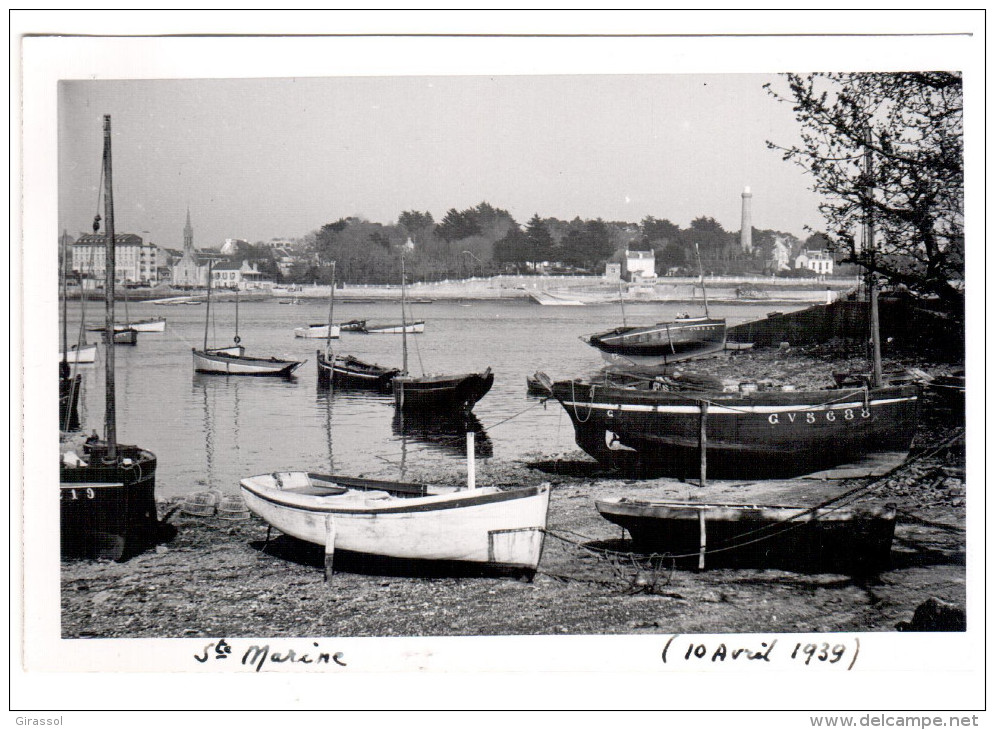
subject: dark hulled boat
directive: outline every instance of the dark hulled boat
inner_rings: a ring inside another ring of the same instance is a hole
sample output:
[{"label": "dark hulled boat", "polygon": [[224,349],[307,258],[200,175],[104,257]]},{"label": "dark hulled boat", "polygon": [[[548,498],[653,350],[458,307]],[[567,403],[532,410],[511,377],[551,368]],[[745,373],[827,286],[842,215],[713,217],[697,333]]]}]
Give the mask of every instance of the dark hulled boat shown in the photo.
[{"label": "dark hulled boat", "polygon": [[105,308],[106,325],[104,335],[106,344],[105,369],[105,440],[91,437],[83,448],[82,457],[74,452],[64,453],[60,460],[60,535],[62,556],[123,560],[141,552],[167,537],[171,529],[159,523],[154,492],[155,486],[156,458],[154,454],[137,446],[125,446],[117,444],[114,372],[114,348],[110,346],[114,336],[114,299],[115,243],[111,169],[111,131],[109,115],[104,117],[103,175],[105,186],[105,237],[107,242]]},{"label": "dark hulled boat", "polygon": [[441,410],[454,413],[469,412],[473,407],[492,387],[494,376],[489,367],[484,372],[449,375],[434,375],[422,376],[398,375],[393,378],[392,385],[396,406],[403,410]]},{"label": "dark hulled boat", "polygon": [[679,565],[695,565],[704,569],[706,561],[713,566],[792,567],[819,568],[829,566],[868,571],[887,566],[894,534],[896,515],[895,505],[873,506],[845,506],[831,505],[811,507],[717,503],[652,501],[621,498],[597,501],[596,506],[602,517],[626,529],[637,551],[669,555]]},{"label": "dark hulled boat", "polygon": [[726,335],[726,320],[706,317],[678,319],[670,322],[663,322],[647,327],[621,327],[586,337],[585,341],[602,352],[603,357],[610,362],[627,361],[634,365],[658,366],[702,356],[720,351],[724,348]]},{"label": "dark hulled boat", "polygon": [[634,466],[642,472],[679,477],[699,476],[704,446],[708,475],[721,478],[769,478],[798,476],[844,463],[877,451],[908,451],[917,426],[919,391],[918,385],[797,391],[746,392],[655,390],[652,382],[629,386],[562,380],[553,384],[553,393],[574,423],[576,444],[606,467]]},{"label": "dark hulled boat", "polygon": [[334,356],[328,357],[319,350],[317,354],[318,380],[320,385],[327,385],[331,383],[336,387],[376,390],[380,392],[391,392],[391,380],[401,372],[396,368],[390,368],[373,363],[367,363],[352,356]]}]

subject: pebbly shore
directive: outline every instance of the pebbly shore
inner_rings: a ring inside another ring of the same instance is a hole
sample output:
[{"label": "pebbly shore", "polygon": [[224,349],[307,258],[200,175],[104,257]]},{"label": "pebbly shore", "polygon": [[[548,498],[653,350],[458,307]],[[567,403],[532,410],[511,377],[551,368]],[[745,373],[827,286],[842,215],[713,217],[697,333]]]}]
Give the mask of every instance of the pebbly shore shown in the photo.
[{"label": "pebbly shore", "polygon": [[[917,607],[930,596],[961,607],[965,602],[966,500],[963,416],[926,397],[910,462],[876,484],[876,496],[900,506],[890,566],[875,575],[754,568],[691,570],[641,560],[626,551],[622,531],[599,516],[593,504],[597,499],[627,496],[645,499],[692,496],[695,484],[662,479],[636,479],[605,472],[579,450],[553,454],[536,451],[509,461],[484,460],[478,464],[477,483],[504,486],[549,482],[552,486],[547,536],[539,571],[532,582],[496,577],[412,574],[343,569],[325,583],[322,550],[279,535],[266,544],[267,526],[256,518],[236,521],[183,514],[179,500],[159,504],[160,517],[178,529],[174,539],[126,562],[63,561],[61,568],[62,633],[64,637],[403,636],[889,631],[911,620]],[[832,371],[863,360],[833,344],[805,349],[748,351],[685,366],[716,378],[764,379],[813,386],[829,385]],[[465,476],[458,467],[441,465],[410,476],[418,481],[461,483]],[[886,364],[914,366],[930,374],[950,372],[957,364],[906,356]],[[711,487],[729,501],[729,485]]]}]

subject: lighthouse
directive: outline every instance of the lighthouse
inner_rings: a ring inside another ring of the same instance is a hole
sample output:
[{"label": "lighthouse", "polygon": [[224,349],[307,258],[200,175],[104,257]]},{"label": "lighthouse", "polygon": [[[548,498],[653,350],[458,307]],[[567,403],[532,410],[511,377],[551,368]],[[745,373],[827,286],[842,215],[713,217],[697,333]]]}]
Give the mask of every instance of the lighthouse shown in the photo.
[{"label": "lighthouse", "polygon": [[752,219],[751,204],[752,194],[750,189],[747,185],[742,194],[742,211],[741,234],[741,245],[743,253],[748,254],[752,254],[753,250],[752,239]]}]

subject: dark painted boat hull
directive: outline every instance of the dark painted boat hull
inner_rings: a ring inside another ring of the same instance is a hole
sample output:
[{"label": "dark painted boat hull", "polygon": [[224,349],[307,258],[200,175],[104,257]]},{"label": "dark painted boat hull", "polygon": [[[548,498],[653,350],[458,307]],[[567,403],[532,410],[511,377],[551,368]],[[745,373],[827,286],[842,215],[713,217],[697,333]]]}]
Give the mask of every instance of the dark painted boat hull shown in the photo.
[{"label": "dark painted boat hull", "polygon": [[743,394],[657,391],[562,381],[553,385],[553,392],[573,421],[577,445],[608,468],[632,468],[648,474],[695,478],[700,475],[702,402],[707,401],[706,426],[706,475],[718,478],[782,478],[802,475],[858,459],[870,453],[885,451],[907,451],[917,427],[919,390],[915,385],[887,387],[873,390],[849,389],[796,392],[762,392]]},{"label": "dark painted boat hull", "polygon": [[897,511],[893,505],[877,508],[807,509],[803,507],[722,504],[658,503],[621,499],[595,502],[601,516],[629,531],[636,551],[670,555],[678,565],[697,567],[702,543],[702,529],[705,534],[705,567],[727,566],[829,568],[876,570],[886,567],[889,561]]},{"label": "dark painted boat hull", "polygon": [[353,357],[336,358],[329,362],[321,351],[317,351],[318,383],[326,386],[331,383],[336,387],[355,389],[364,389],[387,393],[391,392],[391,380],[401,372],[395,368],[388,368],[373,364],[365,363]]},{"label": "dark painted boat hull", "polygon": [[633,358],[637,364],[668,364],[721,351],[724,347],[726,335],[726,324],[724,319],[699,318],[660,323],[649,327],[623,327],[589,336],[587,343],[600,350],[607,358]]},{"label": "dark painted boat hull", "polygon": [[393,379],[392,384],[396,407],[405,411],[426,411],[441,410],[449,412],[469,412],[473,407],[491,388],[494,377],[489,367],[485,372],[445,376],[426,377],[398,376]]},{"label": "dark painted boat hull", "polygon": [[159,522],[154,494],[156,463],[155,455],[138,447],[118,445],[118,454],[123,459],[131,459],[131,464],[103,464],[102,459],[106,452],[106,446],[102,444],[89,450],[84,457],[89,466],[72,467],[64,465],[60,467],[60,518],[61,554],[66,557],[125,560],[150,548],[167,537],[169,530]]}]

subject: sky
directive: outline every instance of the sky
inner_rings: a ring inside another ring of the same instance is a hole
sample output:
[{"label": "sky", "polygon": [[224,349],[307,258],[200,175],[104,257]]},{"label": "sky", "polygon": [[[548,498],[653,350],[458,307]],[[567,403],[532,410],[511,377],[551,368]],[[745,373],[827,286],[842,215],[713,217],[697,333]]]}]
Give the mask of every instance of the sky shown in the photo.
[{"label": "sky", "polygon": [[774,74],[648,75],[466,76],[61,81],[58,85],[59,228],[74,236],[89,231],[97,207],[102,145],[102,114],[112,114],[116,230],[136,233],[161,246],[181,249],[186,212],[189,207],[196,247],[218,246],[228,237],[252,241],[300,237],[346,215],[391,224],[405,210],[429,211],[439,222],[450,208],[465,209],[483,201],[507,210],[523,225],[535,212],[544,217],[640,221],[649,215],[687,227],[696,216],[711,216],[732,232],[741,228],[741,192],[751,187],[753,226],[807,236],[805,226],[821,229],[818,202],[803,171],[766,148],[766,139],[787,145],[797,140],[798,126],[787,104],[778,104],[763,88],[764,82],[784,83]]}]

